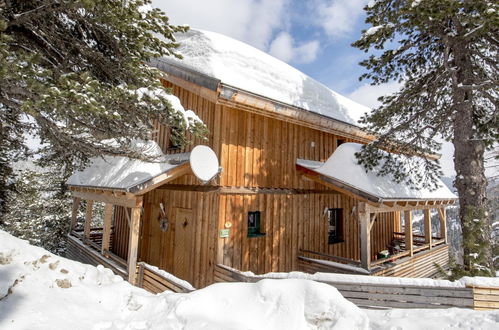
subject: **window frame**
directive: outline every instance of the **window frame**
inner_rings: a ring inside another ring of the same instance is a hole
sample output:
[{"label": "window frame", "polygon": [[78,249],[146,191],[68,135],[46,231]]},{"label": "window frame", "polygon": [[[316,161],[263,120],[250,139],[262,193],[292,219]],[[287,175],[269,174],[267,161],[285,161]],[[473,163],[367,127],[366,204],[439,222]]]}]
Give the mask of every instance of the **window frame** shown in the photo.
[{"label": "window frame", "polygon": [[[327,233],[328,237],[328,244],[333,244],[340,243],[344,242],[344,223],[343,208],[327,208],[327,217],[328,229]],[[336,222],[334,225],[335,229],[333,234],[331,227],[333,226],[332,221]]]},{"label": "window frame", "polygon": [[[249,211],[247,214],[247,237],[249,238],[265,236],[265,235],[266,234],[261,232],[261,211]],[[254,225],[250,225],[250,222],[254,222]]]}]

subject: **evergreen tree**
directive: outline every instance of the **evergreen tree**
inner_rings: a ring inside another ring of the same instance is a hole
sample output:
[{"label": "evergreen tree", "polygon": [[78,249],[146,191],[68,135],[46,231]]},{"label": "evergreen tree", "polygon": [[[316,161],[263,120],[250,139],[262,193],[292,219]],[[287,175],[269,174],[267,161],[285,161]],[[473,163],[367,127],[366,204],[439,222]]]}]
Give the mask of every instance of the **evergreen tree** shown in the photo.
[{"label": "evergreen tree", "polygon": [[9,213],[4,214],[0,223],[0,229],[7,231],[19,238],[26,239],[32,244],[40,246],[54,253],[61,254],[66,250],[66,237],[70,223],[72,198],[70,193],[65,185],[64,177],[57,168],[50,167],[43,170],[17,170],[12,182],[16,185],[16,192],[8,194]]},{"label": "evergreen tree", "polygon": [[149,0],[80,0],[0,0],[0,198],[4,198],[11,181],[11,170],[8,160],[12,160],[13,155],[21,155],[26,148],[25,135],[28,133],[39,137],[44,145],[42,161],[58,160],[64,163],[69,171],[74,164],[81,165],[90,157],[103,154],[141,157],[140,151],[129,149],[130,139],[149,139],[154,121],[171,126],[176,145],[185,142],[184,134],[188,132],[198,136],[204,134],[205,127],[201,123],[190,119],[173,109],[159,80],[160,72],[146,65],[153,58],[167,56],[181,57],[175,51],[174,33],[186,31],[187,27],[170,25],[167,16],[161,10],[151,8]]},{"label": "evergreen tree", "polygon": [[[373,84],[379,84],[394,80],[404,82],[402,89],[394,95],[382,98],[382,105],[364,118],[363,122],[378,139],[364,148],[358,156],[360,162],[368,169],[379,165],[383,173],[391,173],[400,181],[405,181],[414,186],[421,180],[427,186],[434,187],[436,178],[441,174],[439,163],[423,156],[436,153],[441,146],[434,139],[440,136],[454,144],[454,159],[457,176],[454,183],[459,195],[460,217],[463,233],[463,247],[464,273],[474,275],[493,275],[493,270],[490,243],[491,227],[486,194],[487,181],[484,172],[484,151],[498,141],[497,105],[498,101],[498,66],[499,4],[494,0],[372,0],[365,9],[368,15],[366,22],[372,26],[353,45],[367,52],[372,48],[376,53],[360,64],[369,69],[361,78],[371,79]],[[380,152],[378,148],[388,148],[403,154],[404,166],[399,166],[396,159]],[[424,157],[423,164],[415,164],[414,156]],[[407,176],[407,171],[413,171],[412,176]]]}]

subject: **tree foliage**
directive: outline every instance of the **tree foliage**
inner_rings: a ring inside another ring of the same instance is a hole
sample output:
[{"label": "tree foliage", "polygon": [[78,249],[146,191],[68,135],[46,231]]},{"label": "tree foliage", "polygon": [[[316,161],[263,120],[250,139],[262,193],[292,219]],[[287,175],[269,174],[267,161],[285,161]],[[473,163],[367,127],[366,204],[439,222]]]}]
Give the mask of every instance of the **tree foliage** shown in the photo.
[{"label": "tree foliage", "polygon": [[[374,85],[394,80],[404,82],[400,92],[382,98],[382,105],[362,120],[369,130],[379,138],[358,153],[359,162],[369,169],[379,166],[382,174],[392,173],[398,181],[405,181],[414,186],[422,185],[435,187],[436,178],[442,174],[438,162],[424,156],[439,152],[440,144],[434,139],[440,137],[453,142],[455,150],[454,158],[457,175],[455,185],[459,193],[460,215],[464,238],[464,264],[468,271],[490,273],[490,228],[485,191],[487,183],[484,174],[484,151],[498,142],[498,59],[499,6],[497,2],[486,0],[372,0],[365,9],[368,15],[366,22],[372,26],[353,45],[367,52],[373,50],[373,54],[361,63],[367,70],[361,79],[370,79]],[[400,167],[400,158],[383,153],[379,149],[392,149],[406,156],[401,158],[405,165]],[[474,240],[479,244],[466,243]]]},{"label": "tree foliage", "polygon": [[69,171],[71,166],[81,164],[90,157],[103,154],[140,157],[140,153],[129,148],[129,142],[133,139],[149,139],[154,121],[171,126],[176,144],[185,143],[185,132],[202,135],[205,129],[202,123],[187,119],[184,114],[174,110],[165,95],[165,91],[159,80],[160,72],[146,64],[153,58],[167,56],[181,57],[175,51],[176,45],[174,33],[187,31],[187,27],[170,25],[165,13],[151,7],[149,0],[80,0],[28,0],[22,1],[0,0],[0,168],[0,192],[6,190],[7,180],[6,159],[11,159],[15,155],[22,155],[26,149],[26,134],[36,135],[44,146],[41,160],[65,162]]},{"label": "tree foliage", "polygon": [[0,220],[0,229],[5,230],[18,237],[27,240],[31,243],[42,247],[54,253],[61,254],[65,251],[66,241],[71,213],[71,195],[64,183],[64,179],[59,170],[52,168],[48,168],[42,171],[24,170],[16,170],[12,180],[16,187],[16,194],[8,194],[9,211]]}]

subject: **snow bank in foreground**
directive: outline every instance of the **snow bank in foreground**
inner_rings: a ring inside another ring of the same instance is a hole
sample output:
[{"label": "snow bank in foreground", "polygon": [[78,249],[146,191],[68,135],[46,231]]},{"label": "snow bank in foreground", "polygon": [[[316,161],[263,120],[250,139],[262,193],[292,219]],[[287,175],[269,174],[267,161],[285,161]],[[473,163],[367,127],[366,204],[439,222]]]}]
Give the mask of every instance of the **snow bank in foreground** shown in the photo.
[{"label": "snow bank in foreground", "polygon": [[155,295],[130,285],[107,269],[83,264],[56,256],[0,231],[0,329],[169,329],[368,329],[368,319],[363,311],[343,298],[335,288],[324,284],[301,280],[264,280],[257,283],[221,283],[187,294],[164,293]]},{"label": "snow bank in foreground", "polygon": [[101,266],[95,267],[59,257],[0,231],[0,329],[96,329],[100,330],[121,329],[284,329],[468,329],[497,329],[499,324],[499,313],[458,309],[438,310],[407,310],[363,311],[343,298],[333,286],[306,280],[263,280],[257,283],[221,283],[187,294],[165,293],[154,295],[131,285]]}]

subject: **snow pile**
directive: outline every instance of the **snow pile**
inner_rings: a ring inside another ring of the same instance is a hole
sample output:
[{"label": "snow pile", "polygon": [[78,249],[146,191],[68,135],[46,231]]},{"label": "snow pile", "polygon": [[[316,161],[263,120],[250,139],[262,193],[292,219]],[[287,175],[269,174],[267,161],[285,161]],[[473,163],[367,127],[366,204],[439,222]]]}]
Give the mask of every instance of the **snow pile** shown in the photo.
[{"label": "snow pile", "polygon": [[488,330],[497,329],[499,324],[499,313],[491,311],[477,311],[455,308],[444,310],[362,310],[343,298],[335,288],[329,285],[305,280],[263,280],[257,283],[220,283],[185,295],[168,292],[155,295],[131,285],[101,266],[95,267],[56,256],[40,248],[31,245],[0,230],[0,329],[48,329],[52,330],[65,329],[79,330],[88,329],[104,330],[127,329],[289,329],[476,329]]},{"label": "snow pile", "polygon": [[[269,273],[262,275],[256,275],[251,272],[243,272],[244,275],[249,276],[270,278],[277,279],[303,279],[336,283],[343,283],[347,284],[351,283],[362,284],[371,284],[409,286],[442,287],[451,287],[462,288],[466,286],[467,280],[452,281],[444,280],[438,280],[427,278],[410,278],[358,275],[331,273],[319,273],[311,274],[300,272],[278,273]],[[498,282],[499,278],[495,279],[483,278],[489,280],[496,280],[495,285],[489,285],[492,286],[499,286]],[[478,285],[478,279],[477,281],[475,285]],[[482,282],[486,284],[491,282]]]},{"label": "snow pile", "polygon": [[336,289],[328,285],[304,280],[264,280],[257,283],[221,283],[187,294],[165,293],[154,295],[131,285],[101,266],[95,267],[56,256],[40,248],[31,245],[0,230],[0,329],[7,329],[202,329],[367,329],[369,321],[363,311],[343,298]]},{"label": "snow pile", "polygon": [[132,187],[148,181],[153,178],[170,170],[189,160],[189,153],[166,155],[162,153],[161,149],[157,143],[153,141],[141,141],[137,140],[133,142],[132,148],[140,152],[146,157],[156,158],[154,162],[150,162],[121,156],[108,156],[96,157],[90,160],[90,165],[83,170],[74,172],[66,183],[71,186],[78,186],[97,187],[121,190],[126,190]]},{"label": "snow pile", "polygon": [[181,60],[170,58],[163,58],[163,62],[172,62],[176,65],[182,66],[213,78],[219,79],[222,83],[290,105],[314,112],[335,119],[351,124],[356,125],[359,118],[366,112],[370,112],[369,108],[359,104],[335,92],[287,64],[247,44],[217,33],[192,29],[188,32],[175,36],[180,44],[178,51],[185,58]]},{"label": "snow pile", "polygon": [[326,162],[319,166],[319,163],[298,159],[297,164],[303,166],[323,175],[339,181],[374,196],[384,199],[453,199],[457,198],[447,187],[443,182],[439,180],[437,189],[433,191],[424,188],[418,190],[412,189],[405,183],[397,183],[390,175],[384,176],[378,176],[375,170],[367,172],[363,166],[358,163],[355,153],[360,152],[362,145],[355,143],[344,143],[339,146]]}]

